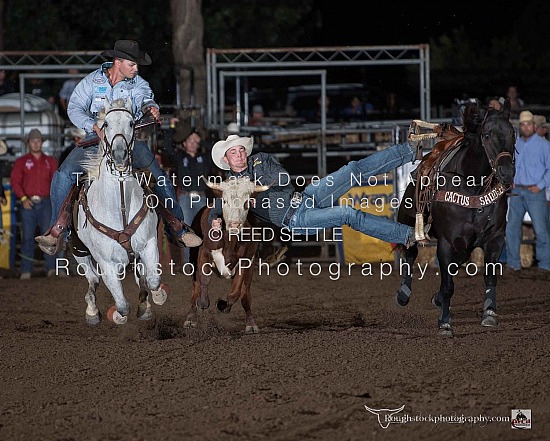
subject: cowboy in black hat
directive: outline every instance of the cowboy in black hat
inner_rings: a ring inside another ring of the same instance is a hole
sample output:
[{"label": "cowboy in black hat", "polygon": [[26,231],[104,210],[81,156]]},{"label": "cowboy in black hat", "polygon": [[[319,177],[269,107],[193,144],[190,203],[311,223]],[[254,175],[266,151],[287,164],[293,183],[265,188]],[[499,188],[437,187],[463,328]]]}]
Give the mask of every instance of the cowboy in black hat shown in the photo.
[{"label": "cowboy in black hat", "polygon": [[[37,236],[36,240],[43,251],[51,255],[58,253],[62,248],[71,216],[68,197],[78,178],[84,171],[82,164],[86,160],[88,148],[97,150],[97,144],[93,145],[93,138],[99,140],[102,136],[101,130],[96,123],[96,118],[102,108],[106,99],[110,101],[120,98],[131,98],[134,116],[138,121],[147,113],[157,120],[160,118],[159,106],[154,100],[154,94],[147,81],[138,75],[138,65],[150,65],[152,61],[149,55],[141,50],[137,41],[129,40],[117,40],[113,50],[102,51],[101,56],[114,60],[103,63],[101,67],[84,77],[75,88],[70,99],[67,112],[72,123],[86,132],[86,136],[80,144],[88,146],[86,150],[82,147],[73,149],[54,176],[51,189],[52,216],[49,230],[41,236]],[[183,213],[177,199],[172,183],[155,158],[153,153],[145,142],[135,139],[133,151],[133,168],[147,168],[156,180],[155,192],[161,202],[166,203],[168,210],[161,206],[159,211],[165,222],[169,238],[179,245],[191,247],[198,246],[203,242],[184,222]]]},{"label": "cowboy in black hat", "polygon": [[114,50],[107,50],[102,52],[101,55],[105,57],[119,58],[132,61],[139,65],[149,65],[153,63],[149,55],[145,51],[140,50],[138,42],[131,40],[119,40],[115,42]]}]

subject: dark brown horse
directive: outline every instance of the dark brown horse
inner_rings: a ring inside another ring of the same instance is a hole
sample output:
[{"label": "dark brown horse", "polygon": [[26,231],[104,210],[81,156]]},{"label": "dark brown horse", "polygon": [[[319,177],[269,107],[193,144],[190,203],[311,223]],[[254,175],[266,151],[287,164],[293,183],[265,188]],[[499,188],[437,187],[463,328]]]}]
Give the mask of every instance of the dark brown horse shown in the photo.
[{"label": "dark brown horse", "polygon": [[[497,274],[501,271],[498,261],[504,242],[507,205],[506,191],[511,187],[515,173],[514,162],[515,132],[509,120],[509,105],[501,111],[490,108],[482,108],[477,101],[467,104],[464,114],[464,132],[446,151],[436,144],[433,152],[439,156],[434,161],[429,152],[418,168],[417,181],[409,183],[398,212],[398,221],[413,226],[417,221],[417,212],[422,213],[420,221],[429,229],[429,235],[437,239],[437,257],[439,261],[441,278],[439,291],[432,296],[432,303],[441,309],[438,323],[440,335],[452,336],[450,305],[454,289],[453,275],[461,264],[466,262],[475,248],[479,247],[484,251],[485,261],[484,271],[485,295],[481,324],[485,326],[497,326],[496,301]],[[418,254],[418,248],[416,244],[407,249],[403,246],[397,248],[404,256],[406,270],[397,293],[397,303],[403,307],[408,304],[412,290],[412,268]],[[411,200],[417,200],[417,204],[411,204]]]}]

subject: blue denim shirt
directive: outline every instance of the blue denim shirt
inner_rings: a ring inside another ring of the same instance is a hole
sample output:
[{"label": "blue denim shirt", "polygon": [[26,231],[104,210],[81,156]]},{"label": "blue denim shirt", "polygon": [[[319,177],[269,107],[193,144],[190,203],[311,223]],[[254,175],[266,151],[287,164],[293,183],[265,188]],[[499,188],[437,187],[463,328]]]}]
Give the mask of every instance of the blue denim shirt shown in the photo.
[{"label": "blue denim shirt", "polygon": [[114,87],[110,85],[106,70],[112,66],[113,62],[106,62],[98,69],[90,73],[79,82],[72,93],[68,106],[67,112],[70,120],[76,127],[84,129],[88,134],[93,132],[92,128],[96,121],[96,118],[99,112],[104,106],[105,99],[112,101],[119,98],[131,98],[133,107],[133,112],[137,121],[142,117],[145,110],[149,107],[159,107],[154,100],[154,94],[147,81],[138,75],[131,79],[126,79],[117,83]]},{"label": "blue denim shirt", "polygon": [[516,141],[516,148],[515,163],[516,171],[514,181],[515,185],[536,185],[541,191],[550,186],[550,142],[536,133],[526,140],[519,136]]}]

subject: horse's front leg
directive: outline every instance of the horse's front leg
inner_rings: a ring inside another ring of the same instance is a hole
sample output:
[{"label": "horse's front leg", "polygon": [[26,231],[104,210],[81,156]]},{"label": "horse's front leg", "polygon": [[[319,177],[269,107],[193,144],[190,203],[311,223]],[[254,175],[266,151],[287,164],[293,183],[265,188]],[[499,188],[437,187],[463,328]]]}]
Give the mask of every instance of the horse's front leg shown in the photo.
[{"label": "horse's front leg", "polygon": [[481,325],[487,327],[494,327],[498,326],[498,321],[496,301],[496,294],[497,276],[502,272],[502,264],[498,263],[504,239],[500,240],[490,241],[485,248],[484,273],[485,295]]},{"label": "horse's front leg", "polygon": [[[142,281],[138,279],[137,281],[139,288],[145,287],[148,292],[150,292],[153,302],[158,305],[162,305],[166,302],[169,290],[168,286],[164,283],[161,283],[161,274],[162,272],[159,263],[159,253],[157,244],[155,240],[150,240],[145,248],[140,254],[140,263],[139,274],[145,276],[145,284],[142,284]],[[138,318],[140,313],[138,310]]]},{"label": "horse's front leg", "polygon": [[115,302],[115,307],[110,308],[108,312],[108,318],[116,324],[125,324],[127,321],[128,315],[130,311],[130,306],[124,295],[123,290],[122,281],[124,278],[124,272],[125,266],[120,265],[116,265],[104,269],[104,273],[102,276],[103,281],[110,292]]},{"label": "horse's front leg", "polygon": [[437,247],[437,252],[440,268],[440,286],[439,291],[432,296],[432,303],[436,306],[440,308],[440,316],[438,320],[439,335],[446,337],[454,337],[454,332],[451,326],[451,314],[450,309],[452,296],[454,292],[454,283],[451,271],[454,273],[458,270],[459,265],[452,262],[451,258],[452,252],[450,245],[440,240]]},{"label": "horse's front leg", "polygon": [[412,283],[414,262],[415,262],[418,255],[418,247],[416,243],[407,249],[403,248],[401,251],[405,258],[404,261],[400,260],[399,266],[402,276],[399,289],[398,289],[396,298],[397,302],[400,306],[406,306],[409,302],[412,291]]},{"label": "horse's front leg", "polygon": [[150,290],[147,284],[147,280],[145,276],[141,275],[139,280],[139,284],[140,290],[138,296],[138,303],[137,318],[140,320],[150,320],[153,314],[152,311],[151,304],[149,301],[149,294]]},{"label": "horse's front leg", "polygon": [[84,270],[84,274],[88,282],[88,290],[85,296],[85,299],[87,306],[85,315],[87,324],[91,326],[97,326],[101,321],[101,314],[96,305],[96,291],[101,279],[94,269],[94,264],[90,256],[81,257],[75,255],[74,257],[77,262],[79,271]]}]

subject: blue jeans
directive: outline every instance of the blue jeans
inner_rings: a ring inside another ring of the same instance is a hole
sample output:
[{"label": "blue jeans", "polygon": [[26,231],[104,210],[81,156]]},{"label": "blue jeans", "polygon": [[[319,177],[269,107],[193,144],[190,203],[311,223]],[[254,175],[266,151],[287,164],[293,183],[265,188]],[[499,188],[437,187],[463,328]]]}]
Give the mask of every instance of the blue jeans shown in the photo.
[{"label": "blue jeans", "polygon": [[[178,198],[178,202],[180,206],[183,213],[183,217],[188,225],[192,224],[195,217],[202,207],[206,206],[206,195],[202,193],[194,196],[191,196],[187,191],[185,194],[181,194]],[[183,253],[183,263],[189,263],[189,258],[190,250],[188,247],[184,247],[182,251]]]},{"label": "blue jeans", "polygon": [[507,247],[506,251],[507,265],[515,269],[521,269],[520,254],[520,246],[522,238],[522,226],[525,213],[528,212],[531,218],[536,240],[535,249],[536,256],[538,263],[538,267],[546,270],[550,270],[550,236],[548,222],[548,210],[544,191],[536,193],[532,192],[525,188],[515,187],[512,191],[511,195],[508,200],[508,212],[506,230],[506,241]]},{"label": "blue jeans", "polygon": [[[22,233],[21,252],[21,261],[20,268],[22,273],[27,272],[32,274],[35,252],[36,243],[34,237],[38,226],[41,232],[47,230],[51,214],[51,207],[49,199],[43,199],[42,201],[35,203],[31,209],[20,208],[21,212],[21,229]],[[55,269],[56,261],[56,256],[45,255],[45,270]]]},{"label": "blue jeans", "polygon": [[361,185],[369,185],[369,178],[392,170],[404,164],[415,161],[416,153],[408,143],[391,146],[358,161],[352,161],[335,172],[321,179],[316,185],[310,183],[304,190],[302,203],[290,219],[287,226],[296,234],[309,234],[304,228],[324,228],[339,227],[346,225],[357,231],[390,243],[406,244],[410,236],[414,237],[414,227],[410,227],[387,218],[364,212],[347,205],[338,205],[338,199],[346,193],[354,185],[358,185],[351,179],[357,180],[361,179]]},{"label": "blue jeans", "polygon": [[[52,212],[49,226],[53,225],[59,215],[63,203],[70,191],[72,186],[82,174],[84,170],[81,164],[87,156],[87,152],[94,153],[98,152],[98,147],[94,146],[85,149],[81,148],[74,148],[63,162],[59,169],[55,173],[52,182],[50,195]],[[155,184],[155,192],[161,203],[165,204],[166,208],[170,210],[175,217],[184,222],[183,214],[177,200],[174,188],[167,174],[161,168],[153,153],[145,142],[136,140],[134,144],[133,153],[133,167],[137,169],[142,168],[147,168],[158,182],[162,175],[165,185]],[[85,140],[91,136],[89,134]]]}]

